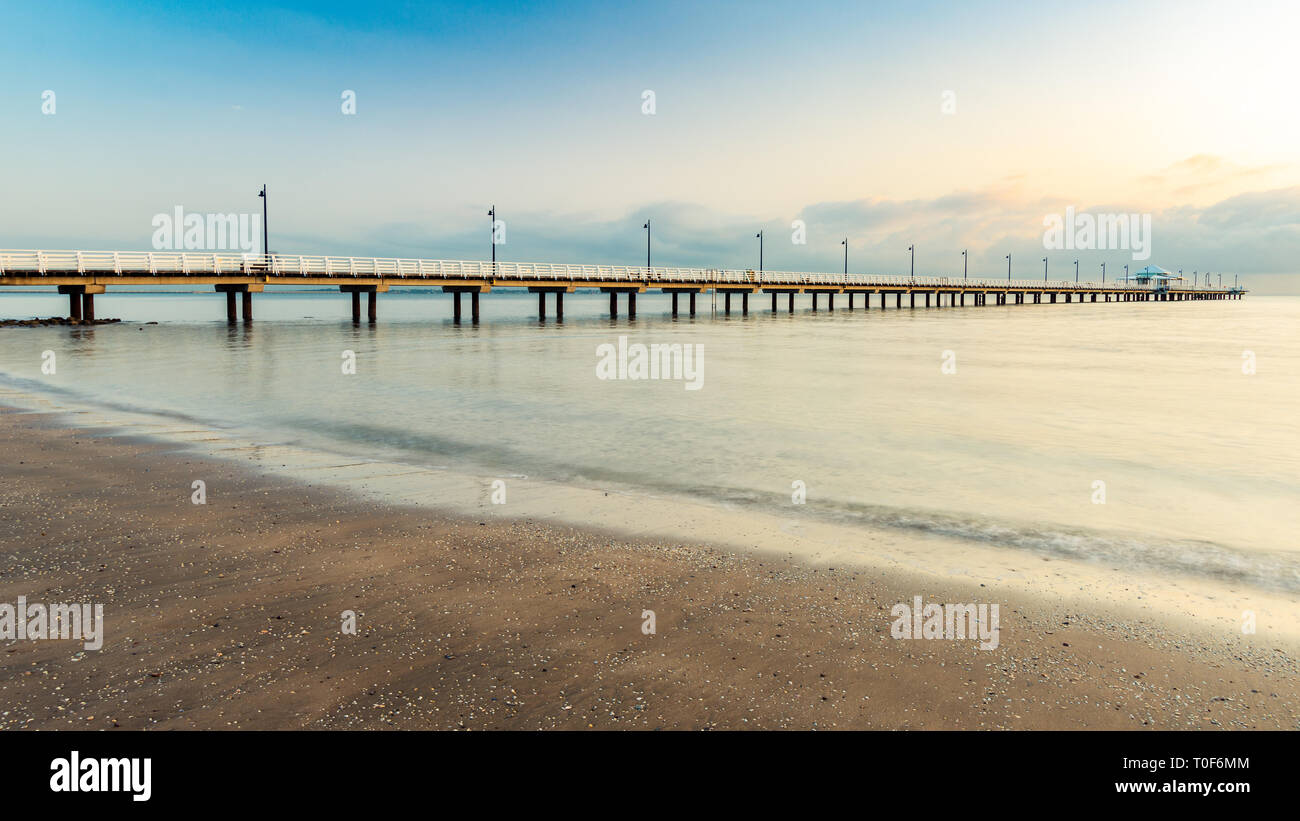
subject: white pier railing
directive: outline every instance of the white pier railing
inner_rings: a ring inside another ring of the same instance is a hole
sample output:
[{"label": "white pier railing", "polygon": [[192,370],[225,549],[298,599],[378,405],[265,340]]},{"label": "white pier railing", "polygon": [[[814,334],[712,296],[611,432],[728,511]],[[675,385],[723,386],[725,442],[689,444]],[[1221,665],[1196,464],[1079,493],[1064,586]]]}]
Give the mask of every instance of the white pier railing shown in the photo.
[{"label": "white pier railing", "polygon": [[[1156,284],[1116,281],[1104,283],[1052,280],[890,275],[709,269],[693,268],[596,265],[273,254],[269,255],[234,252],[145,252],[54,250],[0,250],[0,276],[20,274],[41,276],[73,274],[135,276],[248,276],[334,278],[342,280],[353,277],[423,280],[489,280],[526,283],[547,282],[646,284],[655,287],[680,283],[684,285],[838,286],[872,288],[1002,288],[1092,291],[1097,290],[1157,291]],[[1225,290],[1201,285],[1178,284],[1176,290]]]}]

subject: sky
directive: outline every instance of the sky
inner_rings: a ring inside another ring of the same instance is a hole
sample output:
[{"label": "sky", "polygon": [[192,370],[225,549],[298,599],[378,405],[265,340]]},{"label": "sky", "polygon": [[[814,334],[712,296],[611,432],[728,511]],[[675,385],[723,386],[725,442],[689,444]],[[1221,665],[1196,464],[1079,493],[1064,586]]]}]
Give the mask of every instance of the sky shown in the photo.
[{"label": "sky", "polygon": [[[506,225],[499,260],[645,264],[645,220],[650,219],[656,265],[756,268],[760,229],[767,270],[842,271],[845,237],[852,272],[906,273],[914,244],[916,274],[961,274],[965,248],[971,275],[1004,276],[1009,253],[1016,278],[1037,278],[1047,256],[1052,278],[1097,278],[1101,263],[1232,273],[1260,292],[1300,293],[1300,52],[1292,42],[1300,15],[1296,2],[1107,2],[493,3],[6,3],[0,93],[6,198],[0,201],[0,248],[150,249],[156,214],[261,212],[257,191],[267,184],[271,248],[282,253],[484,259],[491,253],[490,205]],[[1045,220],[1069,207],[1080,213],[1150,215],[1150,258],[1135,260],[1132,249],[1045,250]],[[355,94],[355,114],[343,113],[347,91]]]}]

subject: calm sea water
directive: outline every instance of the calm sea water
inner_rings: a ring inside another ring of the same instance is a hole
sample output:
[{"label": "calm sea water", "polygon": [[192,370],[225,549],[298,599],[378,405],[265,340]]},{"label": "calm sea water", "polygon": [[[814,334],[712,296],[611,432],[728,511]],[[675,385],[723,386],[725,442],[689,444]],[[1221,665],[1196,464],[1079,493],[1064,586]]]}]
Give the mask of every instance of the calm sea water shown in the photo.
[{"label": "calm sea water", "polygon": [[[348,298],[335,293],[257,295],[253,325],[227,326],[218,294],[109,294],[96,299],[97,315],[128,319],[116,327],[0,329],[0,386],[54,396],[58,401],[170,414],[280,442],[356,457],[459,467],[486,475],[521,475],[586,486],[614,486],[687,496],[739,509],[790,506],[793,481],[807,484],[806,514],[864,527],[930,534],[1158,574],[1191,574],[1288,592],[1300,591],[1300,453],[1300,298],[1251,297],[1239,302],[995,306],[935,309],[854,311],[809,312],[809,297],[798,297],[795,315],[769,314],[767,298],[752,298],[750,317],[711,315],[712,296],[700,295],[698,317],[669,317],[667,295],[642,294],[636,321],[607,319],[607,296],[578,294],[566,299],[564,324],[537,322],[535,296],[485,294],[482,325],[451,324],[450,296],[391,292],[380,297],[378,325],[350,323]],[[703,345],[703,388],[689,392],[680,381],[598,380],[598,345],[628,342]],[[0,294],[0,317],[63,315],[67,302],[56,294]],[[42,351],[56,351],[57,374],[41,374]],[[341,373],[343,351],[356,354],[356,375]],[[947,351],[957,372],[942,373]],[[1242,373],[1249,355],[1257,372]]]}]

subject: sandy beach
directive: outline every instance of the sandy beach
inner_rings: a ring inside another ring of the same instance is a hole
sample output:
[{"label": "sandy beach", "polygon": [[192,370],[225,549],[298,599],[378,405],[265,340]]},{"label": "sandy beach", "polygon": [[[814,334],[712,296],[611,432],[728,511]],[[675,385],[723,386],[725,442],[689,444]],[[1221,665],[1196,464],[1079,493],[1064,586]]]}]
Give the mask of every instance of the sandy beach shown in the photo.
[{"label": "sandy beach", "polygon": [[[703,544],[638,538],[538,521],[467,518],[378,502],[193,453],[174,444],[71,429],[59,414],[0,413],[6,468],[0,488],[0,601],[102,602],[106,626],[102,650],[86,650],[75,641],[6,641],[0,677],[3,729],[193,728],[668,729],[1296,728],[1300,713],[1294,651],[1147,621],[1139,624],[1017,595],[1012,601],[987,588],[859,567],[820,567]],[[971,640],[899,640],[890,636],[891,608],[916,596],[939,602],[1003,601],[999,647],[983,651]],[[206,504],[191,503],[193,480],[206,482]],[[344,611],[356,613],[356,635],[341,630]],[[645,610],[655,611],[655,634],[642,633]]]}]

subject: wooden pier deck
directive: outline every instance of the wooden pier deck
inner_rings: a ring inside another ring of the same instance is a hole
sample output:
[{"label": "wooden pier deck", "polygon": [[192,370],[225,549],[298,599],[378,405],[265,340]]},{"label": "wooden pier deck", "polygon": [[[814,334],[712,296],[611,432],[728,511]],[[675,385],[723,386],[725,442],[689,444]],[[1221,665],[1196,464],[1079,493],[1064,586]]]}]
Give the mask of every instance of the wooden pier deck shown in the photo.
[{"label": "wooden pier deck", "polygon": [[854,310],[855,296],[862,295],[862,308],[870,308],[875,294],[881,309],[909,307],[949,307],[970,305],[1006,304],[1142,302],[1242,299],[1247,289],[1136,281],[1102,283],[1060,281],[709,269],[293,255],[226,252],[153,252],[0,250],[0,287],[54,286],[69,297],[70,316],[77,319],[94,319],[94,296],[113,286],[168,285],[210,285],[225,295],[228,320],[252,319],[252,296],[268,286],[334,286],[351,297],[353,320],[360,321],[360,296],[366,294],[369,321],[377,320],[377,296],[395,286],[440,288],[454,298],[454,320],[461,320],[461,294],[469,294],[472,322],[480,320],[480,295],[499,289],[525,289],[539,296],[539,318],[546,319],[546,295],[554,294],[556,319],[563,319],[563,295],[581,289],[597,289],[609,293],[611,317],[619,314],[619,294],[625,295],[627,316],[635,317],[637,295],[656,290],[670,296],[672,314],[677,316],[680,296],[686,295],[689,314],[695,315],[697,294],[713,293],[723,298],[725,313],[731,314],[733,296],[739,298],[741,314],[748,314],[750,295],[770,295],[772,312],[777,312],[779,297],[786,296],[786,311],[793,312],[795,294],[810,294],[814,311],[824,295],[827,310],[834,311],[836,295],[847,296],[847,309]]}]

